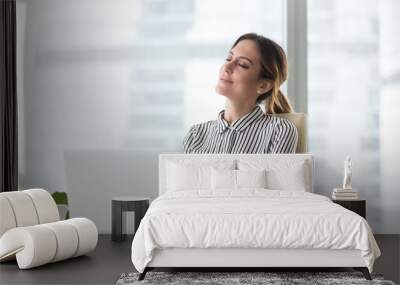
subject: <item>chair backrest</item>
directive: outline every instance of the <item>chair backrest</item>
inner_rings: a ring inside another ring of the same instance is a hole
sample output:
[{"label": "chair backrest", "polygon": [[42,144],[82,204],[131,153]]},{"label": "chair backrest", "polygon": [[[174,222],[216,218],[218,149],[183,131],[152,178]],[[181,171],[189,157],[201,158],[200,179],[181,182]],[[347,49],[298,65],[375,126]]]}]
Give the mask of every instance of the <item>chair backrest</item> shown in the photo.
[{"label": "chair backrest", "polygon": [[282,113],[280,114],[274,114],[274,116],[282,117],[287,119],[293,123],[296,127],[298,132],[298,141],[296,151],[296,153],[307,153],[308,149],[307,144],[307,118],[306,114],[302,113]]},{"label": "chair backrest", "polygon": [[17,227],[29,226],[59,221],[59,213],[55,202],[50,193],[42,189],[30,189],[28,190],[4,192],[0,193],[0,214],[1,218],[0,227],[0,238],[7,230]]}]

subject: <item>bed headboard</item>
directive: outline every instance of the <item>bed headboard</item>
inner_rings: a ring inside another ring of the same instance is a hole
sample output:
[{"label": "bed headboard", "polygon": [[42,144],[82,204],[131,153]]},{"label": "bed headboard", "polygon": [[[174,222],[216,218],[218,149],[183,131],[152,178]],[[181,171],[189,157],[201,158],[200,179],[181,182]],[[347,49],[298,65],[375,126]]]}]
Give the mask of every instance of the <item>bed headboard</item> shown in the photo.
[{"label": "bed headboard", "polygon": [[313,192],[314,161],[312,154],[195,154],[173,153],[163,153],[159,155],[159,196],[167,191],[167,174],[168,164],[171,162],[177,162],[198,160],[200,162],[205,160],[210,161],[216,161],[220,160],[233,162],[237,170],[239,165],[244,165],[247,163],[261,163],[273,168],[284,169],[293,165],[303,163],[307,170],[305,174],[305,178],[307,186],[305,187],[305,191],[309,192]]}]

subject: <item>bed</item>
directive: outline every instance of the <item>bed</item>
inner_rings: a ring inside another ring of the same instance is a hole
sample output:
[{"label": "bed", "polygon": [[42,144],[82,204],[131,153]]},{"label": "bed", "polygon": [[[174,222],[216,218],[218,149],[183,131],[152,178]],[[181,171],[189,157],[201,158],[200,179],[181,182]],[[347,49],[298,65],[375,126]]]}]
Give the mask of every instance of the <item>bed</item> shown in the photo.
[{"label": "bed", "polygon": [[379,256],[380,252],[367,221],[360,216],[334,203],[327,197],[313,193],[313,183],[314,161],[311,154],[159,154],[159,197],[154,200],[139,226],[132,243],[132,261],[136,269],[141,273],[138,279],[143,279],[147,271],[155,268],[212,267],[236,268],[240,270],[257,267],[351,267],[363,272],[365,278],[370,280],[374,261]]}]

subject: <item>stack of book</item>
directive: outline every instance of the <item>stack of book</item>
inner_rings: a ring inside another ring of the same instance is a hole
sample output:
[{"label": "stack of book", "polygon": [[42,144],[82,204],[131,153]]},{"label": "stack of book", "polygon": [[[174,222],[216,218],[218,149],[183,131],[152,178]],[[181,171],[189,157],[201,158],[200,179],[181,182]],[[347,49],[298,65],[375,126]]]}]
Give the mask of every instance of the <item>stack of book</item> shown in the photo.
[{"label": "stack of book", "polygon": [[332,199],[337,200],[355,200],[359,199],[358,194],[358,192],[353,189],[346,189],[338,188],[334,188],[332,195]]}]

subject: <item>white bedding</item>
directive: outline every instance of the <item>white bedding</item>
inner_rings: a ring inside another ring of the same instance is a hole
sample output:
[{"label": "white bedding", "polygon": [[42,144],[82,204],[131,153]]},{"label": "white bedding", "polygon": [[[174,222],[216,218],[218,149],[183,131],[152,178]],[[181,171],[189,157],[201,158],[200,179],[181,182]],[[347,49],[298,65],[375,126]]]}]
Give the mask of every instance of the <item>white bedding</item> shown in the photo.
[{"label": "white bedding", "polygon": [[238,191],[190,191],[168,192],[155,199],[140,224],[132,243],[132,262],[140,273],[152,259],[154,249],[176,248],[288,248],[317,249],[359,249],[367,267],[372,272],[374,260],[381,255],[368,223],[360,216],[334,203],[324,196],[307,192],[258,189],[242,189]]}]

